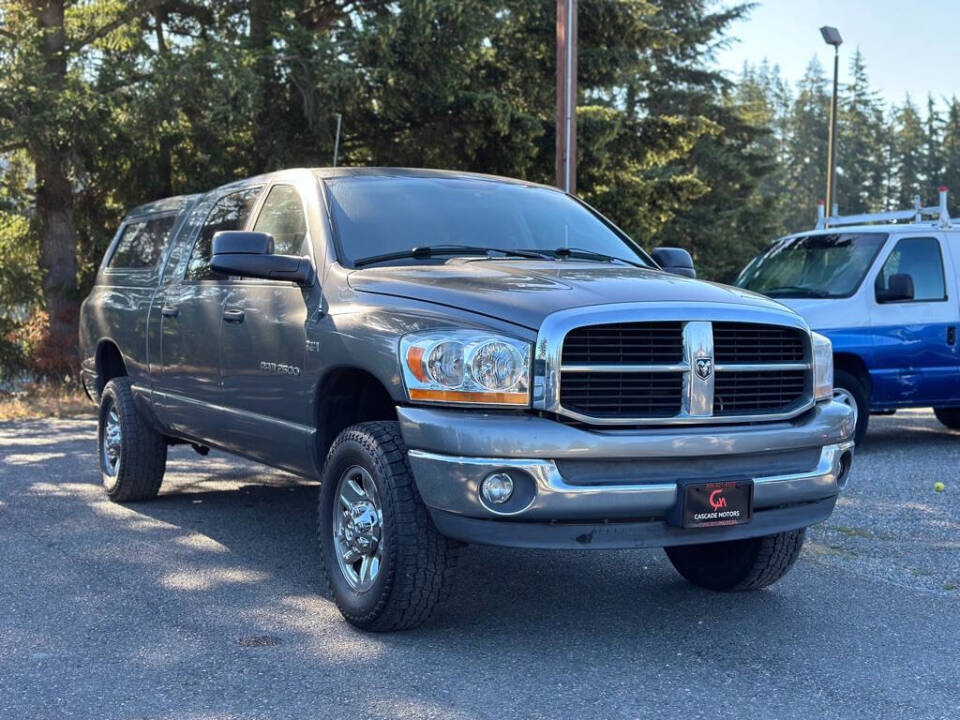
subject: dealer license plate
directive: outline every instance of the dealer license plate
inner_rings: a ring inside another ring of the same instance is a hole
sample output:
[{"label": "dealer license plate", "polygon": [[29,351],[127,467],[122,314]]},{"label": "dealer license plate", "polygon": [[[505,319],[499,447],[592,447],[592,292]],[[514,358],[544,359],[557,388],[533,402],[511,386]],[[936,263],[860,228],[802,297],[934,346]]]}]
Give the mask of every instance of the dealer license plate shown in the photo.
[{"label": "dealer license plate", "polygon": [[734,525],[746,523],[752,519],[753,483],[750,479],[738,481],[721,481],[687,485],[685,489],[683,519],[683,528],[698,528]]}]

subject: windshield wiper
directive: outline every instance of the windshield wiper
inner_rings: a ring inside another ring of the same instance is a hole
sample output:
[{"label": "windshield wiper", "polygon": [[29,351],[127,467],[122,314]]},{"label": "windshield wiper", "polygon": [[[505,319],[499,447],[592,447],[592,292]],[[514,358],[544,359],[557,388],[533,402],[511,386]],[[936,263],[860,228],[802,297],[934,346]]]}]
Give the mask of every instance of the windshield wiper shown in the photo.
[{"label": "windshield wiper", "polygon": [[551,252],[558,257],[567,257],[579,259],[591,259],[600,261],[611,262],[617,261],[641,268],[647,268],[648,266],[639,262],[628,260],[617,256],[613,256],[593,251],[580,248],[561,247],[549,252]]},{"label": "windshield wiper", "polygon": [[805,295],[816,298],[826,298],[831,297],[831,294],[825,291],[814,288],[801,286],[783,286],[769,289],[761,293],[771,297],[784,297],[792,295],[797,296]]},{"label": "windshield wiper", "polygon": [[408,258],[423,259],[445,255],[487,255],[491,253],[499,253],[508,256],[531,258],[538,258],[550,257],[543,253],[531,250],[513,249],[460,245],[436,245],[432,246],[419,246],[405,250],[365,257],[354,261],[354,266],[359,268],[370,264]]}]

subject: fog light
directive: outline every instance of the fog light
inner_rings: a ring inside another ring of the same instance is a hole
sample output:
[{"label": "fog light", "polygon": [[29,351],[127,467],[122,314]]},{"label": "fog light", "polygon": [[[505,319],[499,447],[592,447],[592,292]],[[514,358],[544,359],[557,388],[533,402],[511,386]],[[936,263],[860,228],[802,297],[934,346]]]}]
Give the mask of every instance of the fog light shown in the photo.
[{"label": "fog light", "polygon": [[510,476],[505,473],[499,472],[490,475],[484,479],[481,485],[481,493],[484,500],[493,505],[501,505],[507,502],[511,498],[514,488],[514,483]]}]

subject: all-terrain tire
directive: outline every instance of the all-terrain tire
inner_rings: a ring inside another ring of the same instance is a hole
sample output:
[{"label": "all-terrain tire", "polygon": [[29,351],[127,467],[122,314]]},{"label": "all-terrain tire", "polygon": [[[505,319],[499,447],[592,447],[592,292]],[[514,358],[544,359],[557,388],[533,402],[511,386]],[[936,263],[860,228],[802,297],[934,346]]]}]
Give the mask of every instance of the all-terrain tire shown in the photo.
[{"label": "all-terrain tire", "polygon": [[934,410],[935,415],[939,421],[946,427],[952,429],[960,429],[960,408],[953,407],[949,408],[939,408],[935,407]]},{"label": "all-terrain tire", "polygon": [[[103,486],[110,500],[120,503],[152,499],[158,494],[164,476],[167,453],[167,439],[155,430],[137,410],[132,394],[130,381],[126,376],[108,381],[101,395],[98,429],[98,458]],[[112,472],[113,464],[109,462],[105,448],[104,437],[112,409],[116,412],[120,430],[119,463]]]},{"label": "all-terrain tire", "polygon": [[857,420],[854,437],[856,443],[861,443],[867,432],[869,421],[869,395],[863,382],[857,375],[841,369],[836,369],[834,373],[834,388],[845,390],[856,405],[857,415]]},{"label": "all-terrain tire", "polygon": [[[441,535],[436,529],[418,492],[408,460],[405,446],[397,422],[367,422],[347,428],[335,440],[327,456],[322,473],[318,507],[318,529],[323,580],[344,618],[356,627],[370,631],[392,631],[414,628],[426,621],[436,606],[448,597],[458,557],[460,544]],[[375,484],[382,510],[382,528],[383,554],[374,584],[364,591],[355,590],[347,580],[339,564],[337,546],[334,540],[333,503],[338,503],[337,486],[344,473],[356,466],[366,469]]]},{"label": "all-terrain tire", "polygon": [[741,591],[762,589],[780,580],[791,568],[800,554],[805,536],[805,529],[800,529],[768,536],[724,542],[667,547],[666,554],[676,570],[691,583],[708,589],[720,591]]}]

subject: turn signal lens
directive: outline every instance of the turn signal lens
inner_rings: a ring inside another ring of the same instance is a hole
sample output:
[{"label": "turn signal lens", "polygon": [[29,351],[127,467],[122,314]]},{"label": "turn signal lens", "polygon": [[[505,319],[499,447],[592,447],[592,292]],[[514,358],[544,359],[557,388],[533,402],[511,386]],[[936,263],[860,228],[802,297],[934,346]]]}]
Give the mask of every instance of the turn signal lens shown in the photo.
[{"label": "turn signal lens", "polygon": [[813,363],[813,383],[814,399],[818,401],[831,398],[833,394],[833,362],[832,343],[829,338],[818,333],[812,333]]},{"label": "turn signal lens", "polygon": [[426,372],[423,363],[423,359],[424,351],[422,347],[413,346],[408,349],[407,356],[407,367],[419,381],[426,381]]},{"label": "turn signal lens", "polygon": [[447,330],[411,334],[402,338],[400,344],[401,363],[408,396],[415,401],[469,404],[529,406],[531,344],[525,341],[486,333],[482,331]]}]

